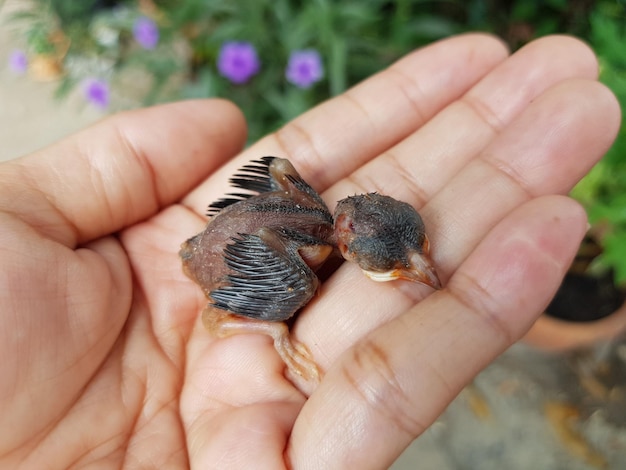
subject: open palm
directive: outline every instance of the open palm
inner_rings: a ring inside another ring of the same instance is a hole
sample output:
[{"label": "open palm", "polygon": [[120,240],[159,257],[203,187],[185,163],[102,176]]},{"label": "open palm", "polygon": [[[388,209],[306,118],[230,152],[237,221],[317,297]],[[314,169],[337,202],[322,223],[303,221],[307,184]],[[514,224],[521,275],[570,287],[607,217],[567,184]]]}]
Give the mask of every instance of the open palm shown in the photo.
[{"label": "open palm", "polygon": [[[316,108],[237,155],[245,139],[245,125],[239,112],[230,104],[217,100],[179,103],[117,115],[54,146],[0,167],[0,468],[68,468],[95,465],[105,468],[384,468],[433,421],[471,378],[530,328],[555,291],[585,231],[585,212],[564,195],[610,145],[619,124],[619,109],[611,93],[596,82],[597,65],[591,51],[573,38],[551,37],[534,42],[509,58],[501,42],[481,34],[449,39],[416,52],[348,92]],[[309,399],[284,378],[284,367],[266,336],[244,335],[216,341],[203,329],[198,316],[206,301],[199,288],[183,275],[177,253],[180,243],[203,228],[205,206],[228,191],[228,177],[241,165],[262,155],[286,156],[330,205],[349,194],[377,191],[413,204],[425,219],[434,260],[446,288],[435,293],[422,286],[399,282],[378,285],[364,278],[356,266],[343,264],[299,317],[293,329],[327,374]]]}]

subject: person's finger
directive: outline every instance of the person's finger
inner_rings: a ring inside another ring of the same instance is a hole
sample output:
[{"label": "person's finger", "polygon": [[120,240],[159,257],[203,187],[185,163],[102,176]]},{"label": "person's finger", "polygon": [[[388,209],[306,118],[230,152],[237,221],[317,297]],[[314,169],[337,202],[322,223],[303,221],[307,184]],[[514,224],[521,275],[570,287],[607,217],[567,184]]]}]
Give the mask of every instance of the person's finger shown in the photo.
[{"label": "person's finger", "polygon": [[488,74],[462,97],[444,109],[418,131],[353,173],[349,178],[329,189],[324,195],[330,205],[349,194],[376,191],[394,196],[420,207],[438,191],[461,169],[474,158],[525,109],[534,99],[559,82],[574,78],[593,79],[597,78],[597,61],[593,53],[587,45],[572,37],[552,36],[534,41],[518,51]]},{"label": "person's finger", "polygon": [[287,454],[293,468],[386,468],[410,442],[432,423],[454,397],[481,369],[526,332],[551,298],[574,255],[586,228],[586,216],[579,205],[562,196],[546,196],[525,204],[509,215],[491,231],[452,277],[445,289],[431,296],[399,317],[374,331],[343,354],[305,405],[294,426]]},{"label": "person's finger", "polygon": [[241,113],[229,102],[218,100],[202,100],[176,103],[119,114],[105,120],[40,152],[3,164],[0,168],[0,210],[16,214],[43,234],[72,247],[115,231],[155,213],[160,208],[177,200],[242,147],[245,137],[245,127]]},{"label": "person's finger", "polygon": [[197,414],[186,430],[187,443],[190,463],[190,468],[243,469],[253,468],[258,469],[285,469],[283,454],[293,423],[301,407],[301,403],[278,400],[269,402],[244,404],[239,406],[220,404],[220,412],[209,414]]},{"label": "person's finger", "polygon": [[480,34],[468,34],[444,40],[411,53],[388,68],[337,97],[316,107],[250,147],[222,168],[186,198],[185,203],[199,213],[204,213],[206,206],[229,191],[228,178],[241,166],[264,155],[273,155],[290,159],[303,177],[320,192],[361,165],[412,133],[448,104],[461,96],[482,77],[506,58],[507,50],[501,41],[491,36]]},{"label": "person's finger", "polygon": [[[480,241],[485,231],[516,206],[529,199],[545,194],[566,194],[589,170],[609,148],[619,128],[619,105],[611,91],[596,81],[572,80],[557,85],[536,99],[521,116],[510,125],[503,134],[484,150],[480,157],[472,162],[429,201],[422,211],[423,216],[432,222],[431,226],[437,241],[437,264],[445,274],[452,272]],[[445,221],[440,215],[445,208],[450,208]]]},{"label": "person's finger", "polygon": [[[425,221],[436,267],[442,279],[447,279],[484,236],[487,231],[516,206],[535,196],[566,191],[604,153],[619,126],[619,108],[612,94],[604,87],[596,82],[576,80],[559,84],[533,101],[527,110],[496,138],[491,145],[430,200],[420,211]],[[320,294],[299,317],[294,329],[296,336],[311,348],[313,354],[323,367],[328,367],[337,355],[368,331],[398,315],[432,290],[409,283],[373,283],[366,279],[355,265],[345,264],[323,287]],[[408,199],[413,204],[419,201]]]}]

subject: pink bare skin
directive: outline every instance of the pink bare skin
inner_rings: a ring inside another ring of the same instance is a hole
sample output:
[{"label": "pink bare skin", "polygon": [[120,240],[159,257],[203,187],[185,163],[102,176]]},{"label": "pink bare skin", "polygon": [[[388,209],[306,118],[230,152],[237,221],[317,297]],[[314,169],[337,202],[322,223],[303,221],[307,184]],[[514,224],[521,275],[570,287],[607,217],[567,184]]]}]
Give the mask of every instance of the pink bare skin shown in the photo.
[{"label": "pink bare skin", "polygon": [[[576,39],[553,36],[536,41],[510,57],[500,41],[485,35],[466,35],[439,42],[416,52],[336,98],[311,110],[244,151],[245,125],[239,111],[223,100],[186,102],[119,114],[40,152],[0,165],[0,468],[265,468],[385,468],[432,422],[467,383],[505,349],[528,332],[555,291],[585,231],[586,217],[580,206],[564,195],[606,151],[619,128],[619,108],[611,92],[596,82],[597,64],[592,52]],[[445,287],[439,291],[403,281],[382,284],[368,281],[355,265],[343,264],[299,317],[293,331],[327,374],[308,399],[284,377],[284,366],[266,335],[244,335],[215,340],[204,328],[199,315],[207,301],[200,289],[183,274],[177,252],[181,242],[203,229],[205,207],[228,191],[228,177],[244,164],[265,154],[287,157],[330,206],[347,195],[375,191],[412,203],[424,218],[436,267]]]}]

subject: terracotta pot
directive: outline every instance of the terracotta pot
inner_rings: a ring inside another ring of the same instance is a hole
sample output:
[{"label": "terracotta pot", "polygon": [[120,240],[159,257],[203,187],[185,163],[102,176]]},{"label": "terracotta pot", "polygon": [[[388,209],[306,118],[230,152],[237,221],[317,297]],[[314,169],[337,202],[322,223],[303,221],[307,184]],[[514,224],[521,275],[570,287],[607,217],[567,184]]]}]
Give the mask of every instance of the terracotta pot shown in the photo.
[{"label": "terracotta pot", "polygon": [[611,340],[626,332],[626,303],[610,315],[598,320],[586,322],[576,322],[563,320],[546,315],[542,315],[523,339],[525,343],[546,351],[566,351],[591,346],[599,342]]},{"label": "terracotta pot", "polygon": [[54,55],[36,55],[31,60],[29,67],[30,72],[33,78],[38,81],[52,81],[60,78],[63,73],[62,59],[61,59]]},{"label": "terracotta pot", "polygon": [[570,268],[553,300],[546,309],[546,313],[535,324],[523,340],[529,344],[544,350],[559,351],[570,350],[592,345],[598,342],[611,340],[626,331],[626,292],[615,284],[613,271],[608,271],[592,275],[588,270],[591,260],[598,255],[595,254],[587,259],[582,255],[590,252],[588,244],[581,246],[577,258]]},{"label": "terracotta pot", "polygon": [[58,30],[50,34],[49,39],[50,44],[54,47],[54,52],[46,54],[38,54],[31,58],[29,68],[29,70],[34,79],[41,81],[50,81],[55,80],[61,77],[64,71],[63,66],[63,60],[69,49],[70,45],[70,40],[64,35],[62,31]]}]

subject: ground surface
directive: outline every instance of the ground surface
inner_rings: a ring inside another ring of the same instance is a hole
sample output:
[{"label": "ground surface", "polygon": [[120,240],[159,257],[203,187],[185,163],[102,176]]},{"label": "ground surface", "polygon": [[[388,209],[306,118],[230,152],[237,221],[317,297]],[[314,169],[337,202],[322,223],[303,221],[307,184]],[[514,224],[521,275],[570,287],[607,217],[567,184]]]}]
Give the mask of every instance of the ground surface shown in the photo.
[{"label": "ground surface", "polygon": [[[523,346],[515,346],[486,370],[452,404],[436,424],[417,440],[393,466],[393,470],[422,469],[430,470],[495,469],[545,469],[549,470],[626,469],[626,341],[597,348],[594,353],[555,356],[543,354]],[[63,102],[55,101],[52,96],[56,84],[36,82],[29,76],[17,76],[10,72],[6,65],[9,52],[19,45],[12,39],[8,28],[0,23],[0,161],[14,158],[42,147],[101,118],[102,114],[84,103],[78,94]]]}]

